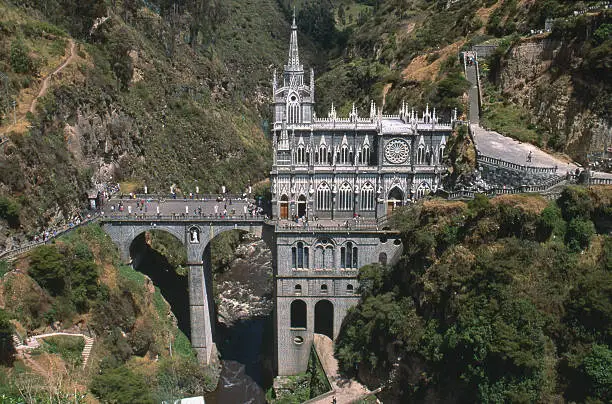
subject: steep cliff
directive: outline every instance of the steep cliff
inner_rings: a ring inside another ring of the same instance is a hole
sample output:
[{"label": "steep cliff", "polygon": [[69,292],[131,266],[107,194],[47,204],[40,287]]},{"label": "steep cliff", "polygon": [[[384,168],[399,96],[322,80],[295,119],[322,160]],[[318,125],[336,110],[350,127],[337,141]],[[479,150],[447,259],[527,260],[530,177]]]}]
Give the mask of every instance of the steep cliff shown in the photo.
[{"label": "steep cliff", "polygon": [[578,161],[584,162],[587,153],[603,151],[605,146],[610,146],[611,136],[610,102],[611,92],[610,81],[606,81],[606,75],[601,76],[590,74],[585,56],[585,40],[565,40],[548,36],[537,36],[519,42],[509,50],[503,58],[502,68],[499,73],[499,84],[502,92],[510,102],[523,106],[530,112],[532,123],[539,126],[543,129],[545,144],[550,148],[565,152]]}]

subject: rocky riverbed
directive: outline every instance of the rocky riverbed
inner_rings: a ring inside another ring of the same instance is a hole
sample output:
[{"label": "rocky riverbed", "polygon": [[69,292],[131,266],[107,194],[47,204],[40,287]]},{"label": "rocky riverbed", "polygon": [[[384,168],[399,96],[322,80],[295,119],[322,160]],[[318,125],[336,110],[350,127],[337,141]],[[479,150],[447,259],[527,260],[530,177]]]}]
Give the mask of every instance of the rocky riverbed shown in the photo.
[{"label": "rocky riverbed", "polygon": [[215,339],[220,353],[223,368],[217,390],[205,396],[207,404],[216,403],[265,403],[265,389],[270,386],[272,381],[272,323],[271,318],[273,306],[272,294],[273,280],[271,253],[263,241],[249,235],[237,248],[236,257],[225,272],[215,276],[217,311],[217,322]]}]

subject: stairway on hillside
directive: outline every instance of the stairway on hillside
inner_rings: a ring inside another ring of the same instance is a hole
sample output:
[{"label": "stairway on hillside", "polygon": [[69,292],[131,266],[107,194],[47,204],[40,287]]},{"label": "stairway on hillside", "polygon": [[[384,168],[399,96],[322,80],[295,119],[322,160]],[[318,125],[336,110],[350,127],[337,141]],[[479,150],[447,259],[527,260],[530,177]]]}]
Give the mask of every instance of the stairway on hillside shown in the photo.
[{"label": "stairway on hillside", "polygon": [[82,354],[83,364],[83,368],[85,368],[91,353],[93,346],[94,342],[94,338],[83,336],[85,343],[84,350],[83,348]]}]

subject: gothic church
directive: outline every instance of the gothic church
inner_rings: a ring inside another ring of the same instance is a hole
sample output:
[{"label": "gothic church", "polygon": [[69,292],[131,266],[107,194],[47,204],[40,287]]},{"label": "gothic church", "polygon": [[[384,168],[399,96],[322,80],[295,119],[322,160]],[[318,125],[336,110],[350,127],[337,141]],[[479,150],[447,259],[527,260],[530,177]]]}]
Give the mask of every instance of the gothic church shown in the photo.
[{"label": "gothic church", "polygon": [[456,112],[450,122],[441,122],[434,108],[431,112],[428,106],[420,116],[403,105],[398,115],[386,115],[372,102],[368,116],[360,116],[355,106],[347,118],[338,117],[333,105],[326,118],[318,118],[315,113],[315,88],[314,71],[310,69],[310,80],[306,84],[304,80],[305,73],[299,58],[296,23],[294,17],[290,39],[289,56],[280,83],[275,70],[273,81],[273,167],[271,172],[273,208],[273,217],[281,219],[291,219],[299,217],[326,219],[347,219],[357,215],[367,218],[380,218],[390,213],[396,207],[424,196],[441,188],[441,176],[446,170],[443,162],[447,139],[451,134]]}]

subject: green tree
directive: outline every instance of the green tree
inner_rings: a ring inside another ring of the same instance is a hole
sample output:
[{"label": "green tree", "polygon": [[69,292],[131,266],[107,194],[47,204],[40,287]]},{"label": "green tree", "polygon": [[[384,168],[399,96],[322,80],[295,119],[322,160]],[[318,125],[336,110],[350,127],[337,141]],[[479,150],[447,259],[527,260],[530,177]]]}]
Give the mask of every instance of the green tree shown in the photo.
[{"label": "green tree", "polygon": [[592,199],[589,194],[587,189],[580,187],[566,187],[563,191],[557,202],[562,212],[563,218],[568,222],[575,218],[590,219],[592,213],[594,209]]},{"label": "green tree", "polygon": [[123,365],[116,368],[103,370],[101,374],[94,376],[90,385],[91,392],[103,402],[110,403],[132,403],[137,404],[154,403],[150,388],[142,376],[132,371],[127,366]]},{"label": "green tree", "polygon": [[602,345],[594,344],[591,348],[590,352],[584,359],[582,365],[582,370],[589,384],[588,390],[593,397],[607,403],[612,397],[612,351],[607,345]]},{"label": "green tree", "polygon": [[29,55],[29,50],[22,40],[18,38],[11,43],[10,60],[11,66],[14,72],[26,74],[27,73],[33,73],[35,68],[34,63]]},{"label": "green tree", "polygon": [[55,245],[44,245],[34,249],[30,256],[30,267],[28,271],[31,277],[50,293],[55,296],[62,294],[66,286],[66,279],[68,274],[68,270],[66,260]]},{"label": "green tree", "polygon": [[579,218],[575,218],[568,223],[566,235],[566,243],[571,250],[578,251],[588,248],[592,237],[595,233],[595,228],[593,222],[590,220],[584,220]]},{"label": "green tree", "polygon": [[6,197],[0,197],[0,218],[6,219],[11,227],[15,228],[19,227],[20,223],[20,205],[14,200],[10,198]]},{"label": "green tree", "polygon": [[14,332],[14,325],[10,322],[10,318],[8,314],[4,309],[0,309],[0,364],[5,365],[11,366],[13,362],[16,351],[13,345],[12,337]]}]

